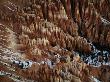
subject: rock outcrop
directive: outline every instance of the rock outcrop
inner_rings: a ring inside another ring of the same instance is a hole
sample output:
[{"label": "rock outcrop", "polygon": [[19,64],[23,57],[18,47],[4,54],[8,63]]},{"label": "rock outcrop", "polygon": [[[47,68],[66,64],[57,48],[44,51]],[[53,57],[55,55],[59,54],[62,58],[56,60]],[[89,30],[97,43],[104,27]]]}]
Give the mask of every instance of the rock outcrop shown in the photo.
[{"label": "rock outcrop", "polygon": [[[110,4],[109,0],[97,0],[99,1],[93,0],[11,0],[5,1],[2,0],[0,4],[0,48],[4,48],[4,47],[8,49],[14,51],[10,53],[7,51],[4,55],[4,50],[0,49],[0,62],[1,60],[0,66],[5,66],[3,65],[7,63],[5,72],[6,71],[13,74],[14,75],[6,75],[8,78],[6,78],[6,82],[8,82],[7,79],[9,78],[14,80],[14,81],[18,80],[22,82],[95,82],[94,78],[96,78],[104,82],[109,82],[109,76],[110,74],[109,65],[110,55],[109,57],[110,39]],[[28,66],[29,65],[28,60],[31,61],[32,65]],[[101,48],[97,47],[95,48],[94,45],[97,46],[101,46]],[[94,67],[94,65],[96,66],[98,63],[98,67]],[[108,76],[104,78],[103,79],[104,75]],[[16,61],[19,63],[12,63]],[[23,66],[27,68],[22,69]],[[105,46],[102,50],[102,46]],[[0,69],[1,72],[4,69]],[[13,55],[15,53],[19,53],[17,54]],[[99,68],[99,63],[100,63],[100,67]],[[97,48],[101,50],[96,49]],[[15,73],[15,77],[12,76],[14,76]],[[5,59],[8,58],[10,59]],[[11,71],[14,70],[16,71]]]}]

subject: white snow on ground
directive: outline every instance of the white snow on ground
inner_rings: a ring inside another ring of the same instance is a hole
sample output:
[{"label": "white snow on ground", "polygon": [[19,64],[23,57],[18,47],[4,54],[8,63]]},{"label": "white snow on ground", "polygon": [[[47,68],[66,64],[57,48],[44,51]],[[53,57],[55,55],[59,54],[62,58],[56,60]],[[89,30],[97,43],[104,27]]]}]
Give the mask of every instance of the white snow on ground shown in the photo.
[{"label": "white snow on ground", "polygon": [[36,82],[33,80],[29,80],[19,76],[14,74],[3,71],[0,71],[0,76],[7,76],[16,82]]},{"label": "white snow on ground", "polygon": [[[108,51],[103,50],[103,51],[98,50],[91,42],[90,45],[91,45],[93,49],[92,54],[89,55],[91,56],[85,57],[84,61],[89,65],[93,66],[94,67],[100,67],[102,65],[109,65],[110,67],[110,61],[108,59],[109,55],[110,55]],[[100,61],[100,57],[101,57],[103,58],[104,59]]]},{"label": "white snow on ground", "polygon": [[101,21],[105,24],[108,25],[106,24],[110,24],[110,22],[107,20],[101,17]]},{"label": "white snow on ground", "polygon": [[92,76],[93,81],[96,82],[102,82],[100,81],[96,78]]},{"label": "white snow on ground", "polygon": [[4,26],[1,22],[0,25],[0,26]]}]

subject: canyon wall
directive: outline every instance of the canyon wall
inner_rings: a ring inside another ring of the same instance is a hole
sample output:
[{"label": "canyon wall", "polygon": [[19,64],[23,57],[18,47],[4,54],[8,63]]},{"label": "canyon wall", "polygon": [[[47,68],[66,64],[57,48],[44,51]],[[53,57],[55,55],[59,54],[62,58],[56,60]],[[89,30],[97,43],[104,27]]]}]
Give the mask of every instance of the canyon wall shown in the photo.
[{"label": "canyon wall", "polygon": [[[82,56],[86,56],[86,57],[90,56],[91,53],[93,53],[93,45],[104,47],[109,53],[110,45],[110,4],[109,0],[11,0],[7,1],[1,1],[0,8],[0,46],[7,48],[15,52],[18,52],[22,54],[18,56],[16,56],[21,58],[18,58],[14,57],[13,59],[14,61],[18,61],[22,60],[25,61],[29,60],[33,62],[32,66],[26,69],[22,69],[17,65],[13,64],[11,61],[6,59],[7,63],[11,65],[10,67],[16,70],[17,71],[11,71],[12,74],[15,74],[19,76],[19,78],[15,78],[20,81],[23,82],[30,82],[29,79],[32,82],[95,82],[94,78],[96,78],[102,81],[103,82],[109,82],[109,78],[110,73],[109,66],[105,65],[101,65],[100,67],[94,67],[90,65],[89,65],[84,61],[83,60]],[[0,57],[6,56],[7,57],[11,57],[12,54],[8,55],[7,54],[3,54],[3,50],[0,50]],[[6,66],[6,70],[0,69],[0,70],[10,72],[10,70]],[[5,82],[9,82],[6,80],[10,78],[4,78]],[[108,77],[104,78],[104,73]],[[102,55],[99,59],[103,60]],[[12,75],[7,77],[13,78],[13,76]],[[3,66],[3,61],[0,65],[1,66]],[[13,80],[16,82],[14,78]],[[109,57],[108,60],[110,59]]]}]

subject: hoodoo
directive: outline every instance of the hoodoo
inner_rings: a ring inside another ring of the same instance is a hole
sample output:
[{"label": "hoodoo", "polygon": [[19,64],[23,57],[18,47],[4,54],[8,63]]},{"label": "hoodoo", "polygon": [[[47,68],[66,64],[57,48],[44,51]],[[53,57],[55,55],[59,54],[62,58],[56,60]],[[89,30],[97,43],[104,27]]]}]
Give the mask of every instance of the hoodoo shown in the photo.
[{"label": "hoodoo", "polygon": [[110,82],[110,0],[0,0],[0,82]]}]

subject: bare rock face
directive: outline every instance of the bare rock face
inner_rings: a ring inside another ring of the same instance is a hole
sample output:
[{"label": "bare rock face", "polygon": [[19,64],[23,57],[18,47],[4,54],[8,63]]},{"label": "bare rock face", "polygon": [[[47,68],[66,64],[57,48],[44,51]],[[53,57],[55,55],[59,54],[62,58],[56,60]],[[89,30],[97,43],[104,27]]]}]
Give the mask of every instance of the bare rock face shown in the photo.
[{"label": "bare rock face", "polygon": [[[110,7],[110,2],[106,0],[97,0],[99,1],[93,0],[11,0],[5,1],[2,0],[0,4],[0,59],[0,66],[2,66],[6,69],[0,69],[1,74],[16,82],[72,82],[95,82],[99,80],[105,82],[109,82],[109,78],[110,73],[109,66],[110,56],[109,52],[110,44]],[[101,46],[99,51],[96,46]],[[101,49],[103,45],[106,50]],[[3,77],[0,81],[5,80]],[[6,77],[6,82],[8,82]]]},{"label": "bare rock face", "polygon": [[[77,9],[71,14],[75,15],[73,16],[76,17],[75,20],[79,26],[79,33],[91,41],[95,43],[97,43],[101,45],[101,46],[105,46],[109,47],[108,37],[106,36],[109,36],[109,29],[110,25],[109,12],[110,11],[109,8],[109,1],[104,0],[94,1],[90,0],[92,1],[83,0],[83,1],[78,0],[80,1],[74,1],[74,5],[75,3],[76,5],[74,9]],[[106,43],[104,42],[105,40],[106,42]],[[105,9],[106,7],[106,11]]]}]

